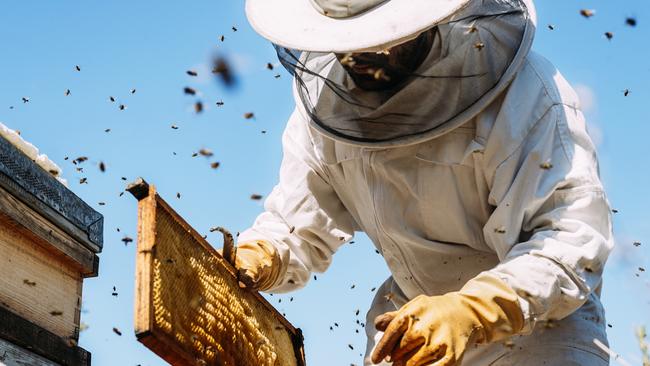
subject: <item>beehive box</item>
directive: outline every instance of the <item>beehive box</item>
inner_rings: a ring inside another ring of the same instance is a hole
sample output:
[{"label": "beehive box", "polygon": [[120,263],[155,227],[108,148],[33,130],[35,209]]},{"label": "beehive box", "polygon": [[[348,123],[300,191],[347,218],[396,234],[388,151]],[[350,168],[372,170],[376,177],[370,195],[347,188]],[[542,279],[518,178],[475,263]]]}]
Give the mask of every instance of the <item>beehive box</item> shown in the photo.
[{"label": "beehive box", "polygon": [[135,328],[137,339],[172,365],[258,366],[304,366],[304,359],[301,334],[259,294],[239,287],[234,267],[227,261],[197,232],[186,222],[156,193],[154,187],[140,180],[130,186],[128,190],[138,198],[138,235],[136,268]]},{"label": "beehive box", "polygon": [[83,278],[97,276],[98,266],[97,253],[101,251],[102,243],[103,217],[4,138],[0,137],[0,356],[5,355],[7,364],[12,364],[12,358],[17,364],[52,365],[90,365],[90,353],[76,346],[79,336],[80,314]]}]

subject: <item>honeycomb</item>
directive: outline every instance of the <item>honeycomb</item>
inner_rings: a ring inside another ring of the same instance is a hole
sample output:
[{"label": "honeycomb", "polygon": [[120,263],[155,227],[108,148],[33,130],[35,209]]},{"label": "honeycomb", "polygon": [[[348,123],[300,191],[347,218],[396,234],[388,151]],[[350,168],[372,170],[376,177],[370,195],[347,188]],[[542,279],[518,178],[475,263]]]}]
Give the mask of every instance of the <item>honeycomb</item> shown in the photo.
[{"label": "honeycomb", "polygon": [[164,335],[195,360],[195,365],[240,366],[300,366],[290,331],[280,319],[279,315],[266,303],[249,291],[239,287],[235,277],[228,269],[225,260],[206,248],[186,229],[177,223],[173,215],[160,205],[156,205],[155,234],[155,244],[152,251],[151,296],[153,325],[152,333]]}]

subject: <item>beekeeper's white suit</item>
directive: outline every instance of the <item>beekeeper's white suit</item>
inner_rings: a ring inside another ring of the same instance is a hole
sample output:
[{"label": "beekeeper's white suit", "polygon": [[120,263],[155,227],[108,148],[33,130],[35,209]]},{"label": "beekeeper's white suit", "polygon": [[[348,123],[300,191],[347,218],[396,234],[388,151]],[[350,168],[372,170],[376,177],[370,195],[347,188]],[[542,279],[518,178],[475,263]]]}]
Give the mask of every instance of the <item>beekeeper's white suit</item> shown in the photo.
[{"label": "beekeeper's white suit", "polygon": [[554,66],[534,52],[521,54],[512,80],[502,80],[502,91],[488,102],[476,101],[481,111],[437,137],[390,147],[361,146],[339,141],[314,127],[299,100],[283,135],[284,156],[278,184],[265,202],[265,210],[250,229],[240,234],[239,241],[267,240],[278,250],[286,273],[272,285],[271,291],[286,292],[303,287],[314,272],[326,271],[336,251],[359,231],[365,231],[384,258],[392,274],[378,290],[366,320],[368,340],[366,366],[371,364],[368,357],[381,334],[372,327],[374,317],[397,309],[420,294],[432,296],[459,290],[467,281],[486,271],[498,277],[516,291],[525,319],[524,330],[510,341],[470,347],[465,356],[463,365],[542,365],[582,365],[607,365],[608,356],[593,344],[594,338],[606,342],[604,311],[599,300],[602,270],[613,244],[610,209],[600,180],[595,147],[588,134],[576,94]]}]

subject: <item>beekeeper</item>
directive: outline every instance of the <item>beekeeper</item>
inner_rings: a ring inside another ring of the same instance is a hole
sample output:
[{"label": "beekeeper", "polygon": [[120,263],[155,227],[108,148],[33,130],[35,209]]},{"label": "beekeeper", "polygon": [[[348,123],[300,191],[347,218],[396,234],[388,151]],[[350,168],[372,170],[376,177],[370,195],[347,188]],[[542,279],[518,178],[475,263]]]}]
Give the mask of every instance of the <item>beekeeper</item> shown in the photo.
[{"label": "beekeeper", "polygon": [[312,272],[325,272],[338,248],[353,238],[355,230],[367,233],[393,273],[379,288],[367,317],[368,342],[364,364],[421,365],[608,365],[608,356],[594,344],[594,339],[606,343],[604,312],[599,299],[604,264],[613,246],[610,209],[600,180],[595,147],[589,136],[576,94],[552,64],[530,50],[536,26],[535,8],[530,0],[246,0],[246,12],[252,26],[275,45],[282,64],[293,73],[296,106],[283,135],[284,156],[279,182],[265,202],[265,212],[239,237],[238,266],[243,283],[263,291],[288,292],[305,286]]}]

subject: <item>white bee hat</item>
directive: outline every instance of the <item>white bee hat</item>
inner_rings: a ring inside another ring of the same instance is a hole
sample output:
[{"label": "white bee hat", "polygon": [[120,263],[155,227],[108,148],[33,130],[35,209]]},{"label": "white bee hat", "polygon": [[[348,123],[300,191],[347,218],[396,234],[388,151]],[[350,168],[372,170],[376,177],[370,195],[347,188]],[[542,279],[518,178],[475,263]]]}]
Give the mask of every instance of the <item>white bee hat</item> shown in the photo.
[{"label": "white bee hat", "polygon": [[469,4],[472,0],[246,0],[246,12],[249,22],[257,32],[275,44],[288,48],[309,51],[343,53],[357,51],[381,51],[414,38],[422,32],[434,26]]}]

